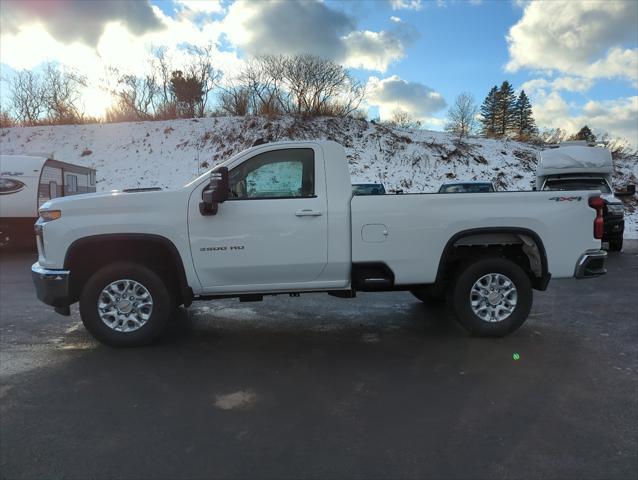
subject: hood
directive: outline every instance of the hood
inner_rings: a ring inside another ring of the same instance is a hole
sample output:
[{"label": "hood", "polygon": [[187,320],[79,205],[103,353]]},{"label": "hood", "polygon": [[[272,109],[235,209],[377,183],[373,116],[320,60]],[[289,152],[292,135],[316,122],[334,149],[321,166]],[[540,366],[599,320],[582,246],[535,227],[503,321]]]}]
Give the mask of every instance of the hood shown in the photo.
[{"label": "hood", "polygon": [[110,213],[119,213],[123,214],[162,209],[169,210],[173,208],[183,208],[184,203],[188,201],[190,191],[180,190],[135,189],[135,191],[115,190],[109,192],[91,193],[60,197],[48,201],[39,208],[44,209],[61,210],[65,212],[72,212],[85,213],[89,211],[96,213],[102,211]]}]

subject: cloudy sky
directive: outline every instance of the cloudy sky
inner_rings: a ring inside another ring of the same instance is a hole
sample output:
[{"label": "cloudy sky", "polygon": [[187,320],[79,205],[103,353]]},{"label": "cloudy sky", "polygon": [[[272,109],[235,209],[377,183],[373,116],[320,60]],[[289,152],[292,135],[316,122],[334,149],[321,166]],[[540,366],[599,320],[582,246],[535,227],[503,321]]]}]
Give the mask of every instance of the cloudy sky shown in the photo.
[{"label": "cloudy sky", "polygon": [[368,88],[369,115],[387,118],[396,109],[402,109],[421,119],[428,128],[441,129],[449,103],[462,91],[470,91],[480,104],[490,87],[507,79],[519,90],[524,88],[533,101],[537,123],[542,127],[561,127],[573,132],[586,123],[598,131],[608,131],[638,145],[638,1],[439,0],[430,2],[423,0],[332,1],[298,0],[248,2],[225,0],[1,0],[0,68],[2,77],[0,98],[6,100],[7,82],[16,69],[36,69],[46,61],[56,61],[87,74],[92,86],[85,92],[86,112],[99,115],[111,100],[99,86],[106,65],[137,74],[144,70],[150,49],[165,46],[176,59],[184,55],[184,44],[216,44],[216,62],[229,79],[248,56],[270,53],[310,53],[333,59],[348,67]]}]

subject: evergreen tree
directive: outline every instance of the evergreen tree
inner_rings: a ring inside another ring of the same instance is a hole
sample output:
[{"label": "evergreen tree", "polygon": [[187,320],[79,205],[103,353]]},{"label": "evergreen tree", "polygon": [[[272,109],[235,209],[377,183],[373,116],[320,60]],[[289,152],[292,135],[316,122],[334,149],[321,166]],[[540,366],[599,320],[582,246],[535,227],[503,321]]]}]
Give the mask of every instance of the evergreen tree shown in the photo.
[{"label": "evergreen tree", "polygon": [[172,72],[170,83],[170,90],[176,100],[178,109],[179,116],[183,118],[191,118],[195,117],[195,110],[196,106],[202,99],[204,93],[202,82],[192,74],[184,76],[183,71],[177,70]]},{"label": "evergreen tree", "polygon": [[571,137],[571,139],[576,140],[584,140],[590,143],[592,143],[596,142],[596,137],[591,130],[587,125],[586,125],[581,128],[579,132]]},{"label": "evergreen tree", "polygon": [[486,137],[490,138],[496,135],[497,124],[496,122],[498,99],[498,89],[495,85],[490,91],[482,104],[480,108],[482,129],[482,134]]},{"label": "evergreen tree", "polygon": [[508,81],[504,81],[498,91],[497,101],[496,124],[496,136],[501,137],[514,130],[516,96],[513,88]]},{"label": "evergreen tree", "polygon": [[535,121],[533,117],[532,106],[523,89],[516,100],[515,106],[514,127],[518,138],[524,140],[528,139],[535,134],[537,130],[536,128]]}]

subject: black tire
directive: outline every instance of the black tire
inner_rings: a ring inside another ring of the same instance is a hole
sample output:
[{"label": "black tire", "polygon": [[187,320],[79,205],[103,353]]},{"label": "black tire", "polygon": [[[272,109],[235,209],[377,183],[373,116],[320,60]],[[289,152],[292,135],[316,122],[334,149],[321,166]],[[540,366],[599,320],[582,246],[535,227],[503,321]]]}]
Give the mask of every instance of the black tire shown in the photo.
[{"label": "black tire", "polygon": [[609,241],[609,250],[614,252],[618,252],[622,250],[623,244],[623,240],[622,238],[618,240]]},{"label": "black tire", "polygon": [[[460,268],[457,273],[454,285],[451,289],[449,298],[454,313],[460,325],[474,335],[485,337],[501,337],[517,330],[526,320],[531,309],[533,294],[530,279],[525,271],[517,264],[509,260],[498,257],[490,257],[477,260]],[[513,311],[505,319],[498,321],[488,321],[480,317],[473,311],[471,303],[471,290],[475,283],[484,276],[491,273],[501,274],[510,279],[516,288],[517,300]]]},{"label": "black tire", "polygon": [[[174,295],[169,290],[159,275],[145,266],[129,262],[117,262],[102,268],[94,273],[85,284],[80,299],[80,309],[81,319],[86,329],[101,343],[114,347],[132,347],[145,345],[154,341],[164,330],[168,320],[175,309]],[[133,331],[127,332],[117,331],[111,328],[100,318],[98,310],[98,302],[101,292],[112,283],[123,279],[136,281],[148,291],[152,299],[152,308],[150,316],[142,326]]]},{"label": "black tire", "polygon": [[446,291],[440,288],[434,288],[431,286],[426,286],[416,289],[410,290],[410,293],[416,298],[422,302],[427,304],[434,305],[441,304],[445,302],[446,298]]}]

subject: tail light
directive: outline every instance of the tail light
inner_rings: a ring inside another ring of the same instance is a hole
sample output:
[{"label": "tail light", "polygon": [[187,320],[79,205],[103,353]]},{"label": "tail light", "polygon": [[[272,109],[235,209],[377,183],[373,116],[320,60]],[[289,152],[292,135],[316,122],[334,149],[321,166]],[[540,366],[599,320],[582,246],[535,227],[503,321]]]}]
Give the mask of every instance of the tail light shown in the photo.
[{"label": "tail light", "polygon": [[604,225],[603,213],[605,202],[601,197],[591,197],[588,202],[590,207],[596,209],[596,216],[594,220],[594,239],[602,239],[603,235]]}]

